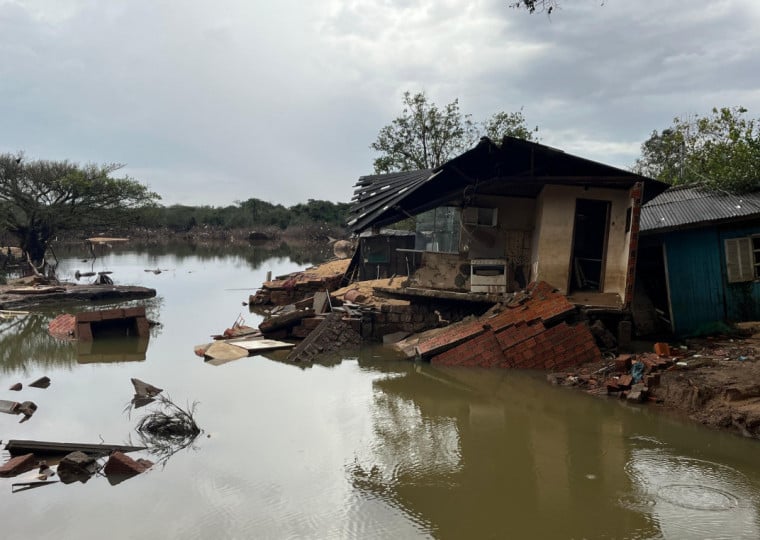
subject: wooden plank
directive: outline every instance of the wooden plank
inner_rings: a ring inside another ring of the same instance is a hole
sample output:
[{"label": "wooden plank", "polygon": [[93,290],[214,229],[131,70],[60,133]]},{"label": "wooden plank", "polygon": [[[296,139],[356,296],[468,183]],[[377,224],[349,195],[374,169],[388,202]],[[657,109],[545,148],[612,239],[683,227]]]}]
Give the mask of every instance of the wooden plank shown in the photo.
[{"label": "wooden plank", "polygon": [[294,344],[270,339],[258,339],[252,340],[235,341],[230,343],[237,347],[245,349],[249,354],[252,353],[259,354],[266,351],[290,348],[294,347]]},{"label": "wooden plank", "polygon": [[208,359],[217,360],[234,360],[248,356],[248,351],[241,347],[226,342],[218,341],[213,343],[205,350],[204,357]]},{"label": "wooden plank", "polygon": [[13,456],[32,452],[36,455],[64,455],[76,451],[80,451],[87,454],[94,454],[105,455],[116,450],[126,453],[146,449],[146,447],[140,446],[117,445],[109,444],[71,443],[25,440],[9,440],[4,448]]}]

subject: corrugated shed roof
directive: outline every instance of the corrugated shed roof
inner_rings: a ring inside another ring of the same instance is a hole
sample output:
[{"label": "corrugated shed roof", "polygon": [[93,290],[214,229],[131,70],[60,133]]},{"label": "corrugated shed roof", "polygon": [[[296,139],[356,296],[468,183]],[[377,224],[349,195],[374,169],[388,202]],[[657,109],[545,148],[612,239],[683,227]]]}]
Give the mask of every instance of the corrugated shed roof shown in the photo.
[{"label": "corrugated shed roof", "polygon": [[668,230],[674,228],[695,226],[729,220],[733,220],[755,216],[760,217],[760,192],[739,195],[731,194],[727,192],[711,190],[700,186],[676,186],[664,192],[646,204],[642,208],[640,226],[641,232],[652,232]]},{"label": "corrugated shed roof", "polygon": [[433,174],[431,169],[423,169],[421,170],[407,171],[376,175],[369,175],[360,177],[356,184],[351,209],[352,218],[348,222],[349,229],[362,231],[370,221],[393,207],[417,188],[431,178]]},{"label": "corrugated shed roof", "polygon": [[362,176],[357,182],[347,225],[353,232],[360,232],[371,226],[385,226],[444,203],[455,203],[475,194],[535,198],[546,183],[569,185],[587,185],[625,189],[640,181],[645,183],[644,197],[648,199],[666,189],[666,185],[634,173],[568,154],[558,149],[512,137],[504,137],[500,146],[485,137],[474,147],[433,170],[428,169],[379,175]]}]

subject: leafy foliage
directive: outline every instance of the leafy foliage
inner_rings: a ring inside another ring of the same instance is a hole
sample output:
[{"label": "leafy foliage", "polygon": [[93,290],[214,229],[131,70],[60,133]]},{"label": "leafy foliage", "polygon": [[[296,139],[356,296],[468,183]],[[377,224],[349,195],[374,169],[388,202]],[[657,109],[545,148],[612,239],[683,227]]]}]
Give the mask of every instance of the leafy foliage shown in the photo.
[{"label": "leafy foliage", "polygon": [[482,122],[474,123],[470,115],[461,113],[457,99],[441,108],[429,101],[424,91],[413,95],[409,92],[405,92],[403,98],[403,109],[401,115],[381,129],[376,140],[369,147],[382,154],[374,160],[375,173],[434,168],[455,156],[471,148],[481,136],[485,135],[497,142],[506,134],[530,140],[537,129],[531,130],[526,127],[525,119],[521,111],[511,113],[499,112]]},{"label": "leafy foliage", "polygon": [[167,228],[177,232],[184,232],[196,227],[211,227],[225,229],[255,229],[273,227],[283,230],[293,225],[316,224],[340,227],[344,225],[348,214],[349,203],[333,203],[329,201],[309,199],[307,203],[300,203],[288,208],[280,204],[275,204],[254,198],[224,207],[172,205],[168,207],[157,206],[144,208],[137,211],[140,223],[147,228]]},{"label": "leafy foliage", "polygon": [[559,4],[558,0],[519,0],[510,4],[510,7],[517,8],[525,8],[531,13],[535,13],[536,11],[545,12],[550,15]]},{"label": "leafy foliage", "polygon": [[25,162],[23,155],[1,154],[0,159],[0,225],[18,239],[21,248],[36,262],[42,261],[46,250],[52,238],[61,231],[95,225],[117,223],[127,218],[126,210],[153,203],[160,197],[138,182],[128,178],[117,179],[109,176],[122,167],[118,164],[81,166],[67,161],[48,161],[42,160]]},{"label": "leafy foliage", "polygon": [[760,119],[747,118],[747,109],[741,107],[713,108],[710,115],[674,119],[672,126],[659,132],[655,130],[647,141],[642,144],[642,155],[633,167],[636,172],[673,184],[699,183],[714,188],[739,193],[760,189]]}]

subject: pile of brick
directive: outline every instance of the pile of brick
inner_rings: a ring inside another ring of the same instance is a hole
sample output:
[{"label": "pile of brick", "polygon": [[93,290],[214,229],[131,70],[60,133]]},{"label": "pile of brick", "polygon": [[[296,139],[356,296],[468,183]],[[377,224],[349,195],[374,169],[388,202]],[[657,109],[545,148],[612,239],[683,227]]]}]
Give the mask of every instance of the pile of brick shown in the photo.
[{"label": "pile of brick", "polygon": [[505,305],[499,313],[490,313],[476,320],[455,324],[431,338],[421,340],[416,347],[416,355],[437,365],[536,369],[548,370],[562,369],[601,359],[601,354],[586,323],[571,324],[571,320],[575,314],[575,307],[545,282],[530,284],[524,297],[514,306]]},{"label": "pile of brick", "polygon": [[626,354],[617,356],[615,360],[594,371],[587,369],[571,373],[550,373],[547,378],[550,382],[561,385],[579,387],[594,395],[612,396],[635,402],[642,402],[655,399],[652,394],[653,389],[659,386],[661,372],[672,368],[675,362],[666,344],[657,344],[655,353],[645,353],[636,355]]}]

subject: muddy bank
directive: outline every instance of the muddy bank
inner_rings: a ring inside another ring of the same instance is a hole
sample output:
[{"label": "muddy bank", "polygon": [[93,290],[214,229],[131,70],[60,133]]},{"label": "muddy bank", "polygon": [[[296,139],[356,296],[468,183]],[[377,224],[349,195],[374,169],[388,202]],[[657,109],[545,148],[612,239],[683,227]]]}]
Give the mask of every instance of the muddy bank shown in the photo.
[{"label": "muddy bank", "polygon": [[[742,436],[760,439],[760,333],[732,337],[722,336],[710,339],[688,340],[682,344],[672,344],[661,354],[648,353],[636,355],[621,355],[615,359],[586,365],[571,373],[550,374],[549,379],[553,383],[580,388],[591,394],[606,396],[611,399],[626,399],[680,414],[709,427],[735,433]],[[637,362],[645,364],[639,384],[630,379]]]}]

